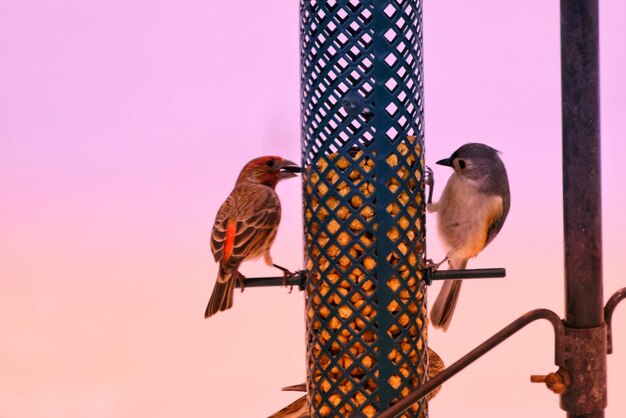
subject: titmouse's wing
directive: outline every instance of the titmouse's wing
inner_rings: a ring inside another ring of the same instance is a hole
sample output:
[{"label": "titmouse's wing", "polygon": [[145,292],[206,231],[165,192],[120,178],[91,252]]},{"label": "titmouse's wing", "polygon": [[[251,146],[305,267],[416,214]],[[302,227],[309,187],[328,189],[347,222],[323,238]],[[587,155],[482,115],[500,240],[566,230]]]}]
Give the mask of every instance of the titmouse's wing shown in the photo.
[{"label": "titmouse's wing", "polygon": [[501,196],[502,198],[502,214],[498,217],[490,224],[488,228],[486,241],[485,246],[491,242],[497,235],[501,229],[507,217],[510,207],[510,196],[509,187],[507,181],[506,187]]}]

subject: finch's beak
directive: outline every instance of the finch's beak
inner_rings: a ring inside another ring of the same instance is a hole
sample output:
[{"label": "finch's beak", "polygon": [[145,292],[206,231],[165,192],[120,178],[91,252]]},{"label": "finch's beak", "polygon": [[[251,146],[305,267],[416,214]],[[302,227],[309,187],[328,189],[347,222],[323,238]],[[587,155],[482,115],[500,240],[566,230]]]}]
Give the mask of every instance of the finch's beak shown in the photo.
[{"label": "finch's beak", "polygon": [[451,167],[453,167],[452,159],[450,158],[445,158],[447,159],[443,159],[436,162],[436,164]]},{"label": "finch's beak", "polygon": [[285,179],[294,177],[303,170],[295,163],[289,160],[284,159],[279,162],[279,174],[281,179]]}]

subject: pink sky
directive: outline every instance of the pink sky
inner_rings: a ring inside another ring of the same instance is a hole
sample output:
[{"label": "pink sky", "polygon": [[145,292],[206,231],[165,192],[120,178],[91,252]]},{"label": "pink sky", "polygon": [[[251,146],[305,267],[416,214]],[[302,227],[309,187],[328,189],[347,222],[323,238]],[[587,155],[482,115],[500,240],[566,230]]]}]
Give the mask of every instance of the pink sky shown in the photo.
[{"label": "pink sky", "polygon": [[[265,417],[298,396],[278,391],[281,386],[302,382],[305,374],[303,294],[282,289],[250,289],[235,296],[235,308],[205,321],[202,317],[217,271],[209,249],[209,234],[217,209],[230,190],[242,165],[255,156],[274,153],[297,161],[300,154],[299,121],[298,2],[292,0],[219,2],[215,0],[58,1],[4,0],[0,10],[0,264],[0,418],[139,417]],[[563,273],[560,126],[559,22],[557,1],[433,0],[424,4],[427,163],[432,164],[466,142],[479,140],[502,150],[512,189],[512,209],[500,236],[469,267],[506,267],[507,279],[468,282],[448,334],[432,330],[429,343],[449,364],[527,310],[545,306],[563,315]],[[530,326],[449,382],[431,405],[431,417],[562,417],[557,396],[529,382],[529,375],[553,371],[553,341],[548,323]],[[605,297],[626,284],[621,266],[626,232],[623,165],[626,157],[626,4],[613,0],[601,2],[601,51],[604,259]],[[277,186],[283,203],[283,220],[273,251],[275,262],[297,269],[302,265],[300,182],[292,180]],[[615,312],[615,354],[609,357],[609,417],[623,417],[626,405],[626,307]],[[434,233],[435,217],[428,217],[430,255],[439,259],[443,252]],[[248,276],[274,273],[260,262],[246,264],[242,270]],[[436,165],[437,197],[449,172]]]}]

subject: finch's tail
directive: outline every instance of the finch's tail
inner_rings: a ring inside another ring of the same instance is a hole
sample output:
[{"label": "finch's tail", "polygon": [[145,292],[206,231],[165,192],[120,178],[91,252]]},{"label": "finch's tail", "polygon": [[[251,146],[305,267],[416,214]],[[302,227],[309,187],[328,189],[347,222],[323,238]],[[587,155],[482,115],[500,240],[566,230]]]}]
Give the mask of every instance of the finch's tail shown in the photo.
[{"label": "finch's tail", "polygon": [[220,265],[220,267],[217,280],[205,312],[205,319],[213,315],[219,311],[223,311],[231,308],[233,303],[234,290],[237,277],[237,271],[226,273]]}]

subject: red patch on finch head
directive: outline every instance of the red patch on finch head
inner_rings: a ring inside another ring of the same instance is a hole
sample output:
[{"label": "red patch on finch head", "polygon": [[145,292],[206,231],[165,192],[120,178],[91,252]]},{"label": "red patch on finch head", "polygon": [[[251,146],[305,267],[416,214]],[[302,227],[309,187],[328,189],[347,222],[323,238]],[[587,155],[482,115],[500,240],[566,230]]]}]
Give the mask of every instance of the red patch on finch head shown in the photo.
[{"label": "red patch on finch head", "polygon": [[266,185],[270,187],[274,188],[280,179],[280,169],[276,168],[277,164],[285,159],[277,156],[262,156],[264,157],[259,157],[247,163],[242,170],[237,181],[250,181]]},{"label": "red patch on finch head", "polygon": [[226,237],[224,245],[224,250],[223,254],[222,261],[228,260],[232,253],[234,245],[235,237],[237,229],[237,221],[234,219],[229,219],[227,224]]},{"label": "red patch on finch head", "polygon": [[269,161],[274,161],[274,162],[283,160],[284,159],[278,156],[263,156],[252,160],[245,165],[242,171],[245,171],[251,168],[260,166],[267,165]]}]

